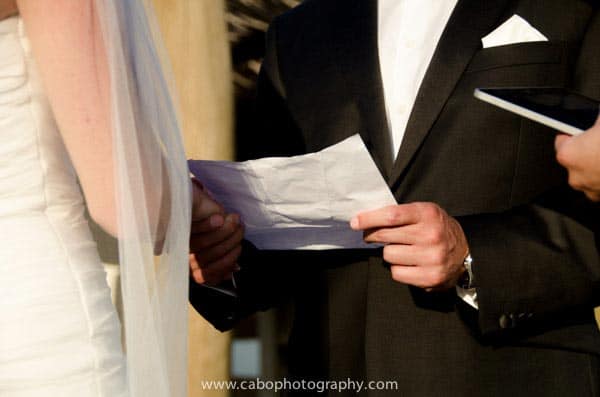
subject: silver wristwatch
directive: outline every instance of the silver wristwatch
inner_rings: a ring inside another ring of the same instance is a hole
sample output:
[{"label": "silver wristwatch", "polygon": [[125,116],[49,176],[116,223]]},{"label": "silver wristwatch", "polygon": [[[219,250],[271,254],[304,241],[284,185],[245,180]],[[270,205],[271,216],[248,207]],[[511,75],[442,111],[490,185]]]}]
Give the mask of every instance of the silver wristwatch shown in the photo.
[{"label": "silver wristwatch", "polygon": [[473,259],[470,253],[464,258],[463,265],[465,270],[459,279],[457,284],[460,288],[467,289],[471,289],[475,287],[474,281],[474,277],[472,269]]}]

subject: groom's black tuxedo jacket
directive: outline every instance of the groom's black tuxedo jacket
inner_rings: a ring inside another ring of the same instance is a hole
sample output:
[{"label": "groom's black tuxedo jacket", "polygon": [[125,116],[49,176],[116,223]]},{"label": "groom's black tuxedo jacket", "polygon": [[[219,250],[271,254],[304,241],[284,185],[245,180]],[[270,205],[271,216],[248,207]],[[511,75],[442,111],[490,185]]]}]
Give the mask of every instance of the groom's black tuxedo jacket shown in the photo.
[{"label": "groom's black tuxedo jacket", "polygon": [[[393,281],[379,251],[314,252],[302,253],[245,251],[239,280],[241,299],[230,314],[210,300],[197,300],[197,288],[192,288],[192,302],[218,326],[227,326],[227,316],[269,307],[287,296],[295,302],[294,323],[290,341],[290,370],[294,376],[333,379],[397,380],[399,391],[371,391],[366,394],[411,396],[600,395],[600,335],[592,314],[600,293],[600,264],[598,250],[599,209],[566,185],[566,174],[555,162],[551,130],[472,98],[475,87],[504,86],[565,86],[600,99],[600,17],[596,2],[580,0],[459,0],[423,81],[396,162],[392,160],[377,53],[377,8],[375,0],[309,0],[276,20],[271,26],[258,89],[262,124],[247,141],[253,156],[291,155],[317,151],[359,132],[399,203],[426,201],[437,203],[462,224],[472,252],[480,310],[472,310],[451,291],[431,294]],[[519,14],[550,40],[482,49],[481,39],[514,14]]]}]

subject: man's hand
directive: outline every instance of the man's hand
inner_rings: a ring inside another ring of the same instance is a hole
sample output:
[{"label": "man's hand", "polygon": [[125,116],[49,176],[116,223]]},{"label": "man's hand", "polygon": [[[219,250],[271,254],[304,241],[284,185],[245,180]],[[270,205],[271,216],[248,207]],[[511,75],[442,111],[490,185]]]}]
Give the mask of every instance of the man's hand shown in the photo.
[{"label": "man's hand", "polygon": [[420,287],[428,291],[449,289],[455,286],[458,279],[464,271],[463,261],[468,253],[468,245],[460,224],[435,203],[412,203],[385,207],[372,211],[361,213],[351,220],[351,227],[356,230],[363,230],[365,241],[386,244],[383,251],[384,260],[390,264],[392,277],[395,281]]},{"label": "man's hand", "polygon": [[193,180],[193,202],[190,244],[190,268],[192,276],[197,283],[217,284],[226,279],[230,279],[233,273],[239,269],[237,261],[241,253],[241,242],[245,232],[238,214],[226,214],[222,206],[212,199],[197,180]]},{"label": "man's hand", "polygon": [[600,117],[593,128],[578,136],[570,136],[562,134],[557,136],[555,141],[556,155],[558,162],[568,170],[569,174],[569,183],[573,188],[584,192],[588,198],[594,201],[600,201]]}]

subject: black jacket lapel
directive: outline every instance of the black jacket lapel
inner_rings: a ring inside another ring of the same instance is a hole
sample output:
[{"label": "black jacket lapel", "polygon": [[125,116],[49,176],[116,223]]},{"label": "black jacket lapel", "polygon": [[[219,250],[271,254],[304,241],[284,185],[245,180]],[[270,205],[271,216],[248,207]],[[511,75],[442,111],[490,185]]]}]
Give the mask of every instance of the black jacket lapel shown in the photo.
[{"label": "black jacket lapel", "polygon": [[361,136],[383,176],[387,179],[392,165],[391,144],[385,111],[385,107],[379,63],[377,37],[377,0],[335,0],[327,3],[332,35],[332,46],[337,64],[349,91],[357,108],[360,119],[358,127]]},{"label": "black jacket lapel", "polygon": [[427,135],[452,92],[467,65],[477,50],[481,49],[481,38],[490,32],[495,26],[509,2],[508,0],[459,0],[453,13],[441,38],[419,91],[407,127],[403,141],[401,145],[389,179],[390,186],[394,188]]}]

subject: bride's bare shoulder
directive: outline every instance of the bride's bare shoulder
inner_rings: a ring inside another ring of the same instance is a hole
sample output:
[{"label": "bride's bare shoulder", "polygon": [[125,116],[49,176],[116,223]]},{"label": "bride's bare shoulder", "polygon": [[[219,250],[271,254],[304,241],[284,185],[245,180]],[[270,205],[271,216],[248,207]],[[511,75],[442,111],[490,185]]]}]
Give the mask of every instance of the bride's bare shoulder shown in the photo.
[{"label": "bride's bare shoulder", "polygon": [[18,9],[17,7],[16,0],[0,0],[0,20],[7,18],[18,13]]}]

